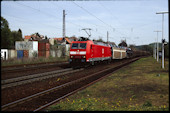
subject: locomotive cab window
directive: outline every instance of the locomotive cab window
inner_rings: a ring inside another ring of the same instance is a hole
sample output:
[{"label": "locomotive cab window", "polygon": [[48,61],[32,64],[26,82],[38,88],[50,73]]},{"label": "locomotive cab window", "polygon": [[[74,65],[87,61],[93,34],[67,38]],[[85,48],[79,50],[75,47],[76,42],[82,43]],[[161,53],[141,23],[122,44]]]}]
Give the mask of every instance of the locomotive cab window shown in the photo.
[{"label": "locomotive cab window", "polygon": [[86,49],[86,43],[73,43],[71,48],[74,49]]},{"label": "locomotive cab window", "polygon": [[78,43],[73,43],[72,45],[72,49],[78,49]]},{"label": "locomotive cab window", "polygon": [[80,43],[80,48],[78,49],[86,49],[86,43]]}]

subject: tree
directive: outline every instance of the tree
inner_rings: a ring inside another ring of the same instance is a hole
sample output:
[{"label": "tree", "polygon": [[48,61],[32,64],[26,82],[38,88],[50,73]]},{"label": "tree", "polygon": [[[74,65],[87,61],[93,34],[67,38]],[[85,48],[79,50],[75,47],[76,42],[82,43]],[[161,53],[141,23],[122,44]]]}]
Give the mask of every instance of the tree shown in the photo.
[{"label": "tree", "polygon": [[12,44],[12,40],[11,33],[8,22],[5,18],[1,17],[1,48],[10,49]]},{"label": "tree", "polygon": [[46,41],[48,39],[46,35],[45,37]]},{"label": "tree", "polygon": [[20,28],[18,31],[12,31],[11,34],[12,38],[11,39],[12,43],[11,47],[14,48],[15,48],[15,41],[22,41],[23,40],[22,37],[22,32]]},{"label": "tree", "polygon": [[104,42],[102,38],[102,37],[99,36],[99,39],[95,40],[99,42]]},{"label": "tree", "polygon": [[136,47],[139,49],[137,50],[147,51],[151,53],[153,53],[153,47],[150,45],[143,45]]},{"label": "tree", "polygon": [[166,44],[168,45],[164,45],[165,53],[165,57],[168,58],[169,58],[169,42]]},{"label": "tree", "polygon": [[128,48],[131,48],[133,50],[137,50],[134,44],[132,44],[128,46],[130,47]]},{"label": "tree", "polygon": [[8,21],[2,17],[1,18],[1,48],[10,49],[14,49],[15,47],[15,41],[22,41],[23,40],[22,37],[22,32],[20,28],[18,31],[12,31],[12,33],[9,27]]},{"label": "tree", "polygon": [[19,38],[18,36],[19,40],[23,40],[22,35],[22,30],[20,29],[18,30],[18,34]]},{"label": "tree", "polygon": [[117,45],[120,46],[127,47],[127,44],[125,40],[121,40],[121,41],[122,42]]}]

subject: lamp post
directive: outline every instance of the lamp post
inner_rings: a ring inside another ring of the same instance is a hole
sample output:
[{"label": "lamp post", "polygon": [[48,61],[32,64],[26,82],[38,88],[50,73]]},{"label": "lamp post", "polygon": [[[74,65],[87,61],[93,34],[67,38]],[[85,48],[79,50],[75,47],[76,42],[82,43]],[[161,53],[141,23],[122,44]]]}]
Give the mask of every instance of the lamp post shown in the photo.
[{"label": "lamp post", "polygon": [[[164,19],[164,14],[166,13],[170,13],[168,12],[158,12],[155,14],[162,14],[162,39],[163,41],[163,36],[164,30],[163,32]],[[164,70],[164,43],[162,43],[162,67]]]}]

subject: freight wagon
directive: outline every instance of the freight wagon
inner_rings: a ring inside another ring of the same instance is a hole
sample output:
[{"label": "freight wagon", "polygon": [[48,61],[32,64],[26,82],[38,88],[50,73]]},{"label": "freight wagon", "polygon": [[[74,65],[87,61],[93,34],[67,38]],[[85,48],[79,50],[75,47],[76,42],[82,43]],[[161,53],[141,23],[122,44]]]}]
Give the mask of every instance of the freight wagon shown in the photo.
[{"label": "freight wagon", "polygon": [[127,57],[126,50],[127,49],[123,47],[113,46],[112,49],[112,59],[122,59]]}]

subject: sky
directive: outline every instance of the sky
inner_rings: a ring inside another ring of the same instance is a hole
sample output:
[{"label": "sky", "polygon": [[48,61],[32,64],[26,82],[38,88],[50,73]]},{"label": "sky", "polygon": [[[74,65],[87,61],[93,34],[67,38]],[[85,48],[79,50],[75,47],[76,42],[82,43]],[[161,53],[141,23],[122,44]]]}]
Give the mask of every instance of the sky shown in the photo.
[{"label": "sky", "polygon": [[[65,34],[69,37],[73,36],[80,37],[88,37],[88,34],[82,29],[86,28],[90,28],[91,30],[87,30],[88,33],[91,32],[90,40],[102,38],[105,41],[107,41],[107,31],[108,33],[108,41],[114,42],[118,45],[122,40],[126,40],[127,44],[142,45],[149,44],[157,41],[157,30],[162,31],[162,14],[155,14],[158,12],[168,12],[168,0],[105,0],[99,0],[71,1],[65,0],[47,1],[49,0],[44,1],[38,0],[40,1],[1,1],[1,16],[7,20],[9,24],[9,27],[12,31],[20,29],[22,30],[23,37],[37,32],[42,35],[46,36],[49,38],[57,38],[63,36],[63,10],[65,10]],[[169,13],[165,13],[164,16],[163,38],[169,42],[169,23],[168,19],[169,17]],[[158,32],[158,42],[161,42],[162,36],[162,32]]]}]

